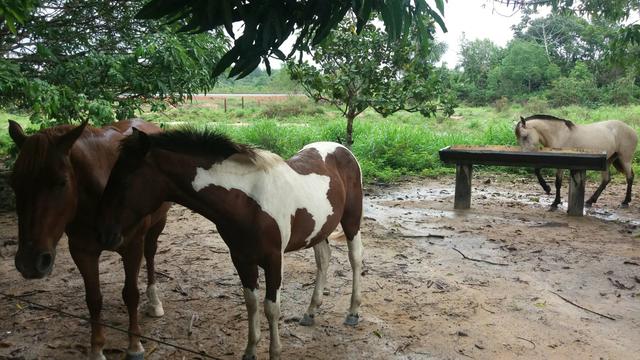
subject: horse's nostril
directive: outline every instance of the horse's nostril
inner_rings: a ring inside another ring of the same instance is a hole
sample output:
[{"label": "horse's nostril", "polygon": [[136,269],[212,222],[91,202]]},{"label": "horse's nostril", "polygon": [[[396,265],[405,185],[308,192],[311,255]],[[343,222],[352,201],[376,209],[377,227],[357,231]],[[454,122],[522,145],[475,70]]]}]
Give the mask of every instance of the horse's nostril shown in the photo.
[{"label": "horse's nostril", "polygon": [[53,263],[53,257],[51,253],[42,253],[37,257],[36,264],[36,270],[41,273],[48,273],[50,270]]}]

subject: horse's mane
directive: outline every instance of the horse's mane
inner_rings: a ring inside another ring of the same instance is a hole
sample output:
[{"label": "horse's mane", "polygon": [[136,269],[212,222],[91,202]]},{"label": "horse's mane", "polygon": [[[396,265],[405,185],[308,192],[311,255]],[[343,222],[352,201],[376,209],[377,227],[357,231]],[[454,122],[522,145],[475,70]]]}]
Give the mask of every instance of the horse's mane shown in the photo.
[{"label": "horse's mane", "polygon": [[557,121],[564,122],[565,125],[570,129],[572,129],[575,125],[572,121],[560,118],[551,115],[539,114],[535,114],[537,115],[532,115],[522,119],[525,122],[529,120],[540,120]]},{"label": "horse's mane", "polygon": [[[263,152],[251,146],[237,143],[232,140],[226,135],[214,130],[208,129],[201,130],[190,127],[152,134],[147,135],[150,142],[150,146],[154,148],[175,152],[196,155],[203,155],[207,156],[216,155],[225,158],[237,154],[244,155],[256,164],[267,160]],[[137,142],[131,135],[121,141],[121,156],[127,156],[128,153],[135,152],[137,148]]]}]

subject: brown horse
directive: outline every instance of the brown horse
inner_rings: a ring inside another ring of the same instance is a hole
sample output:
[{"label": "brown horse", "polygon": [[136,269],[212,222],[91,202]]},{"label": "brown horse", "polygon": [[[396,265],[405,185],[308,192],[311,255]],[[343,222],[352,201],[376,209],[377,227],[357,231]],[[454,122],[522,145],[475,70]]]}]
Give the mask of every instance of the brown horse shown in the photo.
[{"label": "brown horse", "polygon": [[[515,132],[519,144],[524,150],[535,151],[540,146],[558,148],[564,147],[588,149],[598,151],[606,151],[608,164],[613,166],[620,172],[625,174],[627,182],[626,195],[622,203],[623,208],[627,206],[631,200],[631,191],[634,178],[632,164],[638,140],[635,130],[621,121],[611,120],[584,125],[577,125],[570,121],[547,115],[534,115],[526,118],[521,117],[521,121],[516,125]],[[590,206],[597,201],[601,193],[610,181],[610,173],[608,169],[601,174],[601,184],[585,205]],[[555,183],[556,189],[555,199],[551,206],[554,210],[561,202],[560,190],[562,182],[563,169],[558,169],[556,173],[556,179]],[[539,169],[534,169],[538,180],[545,191],[550,194],[550,188],[542,176]]]},{"label": "brown horse", "polygon": [[[96,218],[99,200],[108,179],[110,171],[117,158],[119,141],[136,126],[150,132],[161,131],[154,125],[138,120],[120,121],[102,129],[89,127],[84,123],[76,127],[66,125],[51,127],[27,137],[17,122],[10,121],[9,134],[20,150],[11,175],[11,185],[15,193],[19,230],[19,245],[15,260],[15,266],[26,279],[40,279],[51,273],[54,263],[57,244],[63,233],[67,233],[70,253],[84,280],[87,304],[92,322],[90,359],[105,359],[102,352],[105,342],[104,328],[99,324],[102,299],[99,282],[99,257],[104,248],[96,237]],[[129,338],[128,359],[142,358],[144,350],[140,342],[137,310],[139,299],[137,280],[143,253],[146,259],[148,278],[147,294],[149,302],[148,312],[153,316],[163,316],[163,310],[155,285],[154,257],[157,245],[157,239],[164,227],[168,205],[158,205],[149,215],[132,224],[123,243],[115,249],[123,258],[126,279],[122,295],[129,314]]]},{"label": "brown horse", "polygon": [[360,233],[363,196],[360,166],[348,149],[338,144],[325,142],[310,144],[287,161],[272,153],[238,144],[217,133],[185,130],[150,135],[138,131],[123,141],[121,153],[108,182],[101,204],[101,233],[106,244],[118,244],[122,230],[127,231],[145,215],[164,201],[174,201],[194,210],[215,223],[220,235],[229,248],[232,261],[238,272],[244,291],[249,323],[248,340],[243,359],[254,359],[260,335],[258,311],[258,266],[265,270],[266,288],[264,307],[270,330],[270,359],[279,359],[281,350],[278,329],[280,310],[280,292],[284,252],[313,247],[317,264],[316,283],[310,305],[300,322],[304,325],[312,325],[315,313],[322,300],[330,254],[327,237],[340,223],[346,236],[353,275],[351,302],[345,324],[357,325],[360,300],[360,275],[362,267],[362,247]]}]

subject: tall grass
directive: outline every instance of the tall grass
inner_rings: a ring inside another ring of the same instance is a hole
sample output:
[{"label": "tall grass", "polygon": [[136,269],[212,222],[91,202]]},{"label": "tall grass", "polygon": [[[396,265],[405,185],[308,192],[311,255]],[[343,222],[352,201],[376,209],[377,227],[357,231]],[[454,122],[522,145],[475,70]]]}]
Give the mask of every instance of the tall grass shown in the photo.
[{"label": "tall grass", "polygon": [[[459,131],[442,132],[433,130],[426,124],[421,125],[398,123],[392,120],[381,119],[375,122],[369,121],[356,122],[354,126],[354,144],[352,150],[360,162],[365,178],[369,180],[389,181],[408,176],[432,176],[445,173],[451,173],[452,169],[443,166],[438,157],[438,150],[453,144],[490,144],[496,138],[507,144],[513,144],[512,127],[505,125],[492,125],[481,131],[463,133]],[[335,141],[344,137],[345,125],[343,121],[335,119],[310,126],[282,123],[272,119],[261,119],[243,126],[237,126],[227,123],[213,123],[200,125],[220,130],[238,141],[252,144],[279,154],[287,159],[307,144],[316,141]]]},{"label": "tall grass", "polygon": [[[532,115],[530,105],[508,104],[497,110],[491,107],[463,107],[457,109],[455,116],[448,118],[434,118],[426,119],[417,114],[403,112],[384,118],[372,111],[367,111],[357,118],[354,124],[354,144],[352,150],[360,161],[366,181],[390,181],[409,176],[433,176],[452,173],[454,169],[443,165],[439,159],[438,150],[447,146],[457,144],[486,145],[515,145],[515,138],[513,129],[520,116]],[[306,144],[317,141],[341,141],[344,137],[346,124],[340,113],[331,107],[318,105],[303,98],[295,98],[277,104],[266,102],[261,104],[246,102],[244,110],[237,103],[226,112],[216,103],[197,103],[189,104],[162,114],[142,113],[143,117],[169,128],[185,124],[218,129],[240,142],[252,144],[279,154],[285,158],[292,156]],[[574,106],[548,110],[548,113],[566,118],[578,123],[585,123],[614,118],[624,121],[636,129],[640,128],[640,106],[612,107],[592,109]],[[6,155],[11,145],[5,127],[0,128],[0,152]],[[492,171],[526,174],[532,173],[530,169],[491,167]],[[0,112],[0,122],[6,123],[7,114]],[[640,152],[636,152],[636,164],[640,163]],[[24,126],[27,122],[26,117],[19,117]]]}]

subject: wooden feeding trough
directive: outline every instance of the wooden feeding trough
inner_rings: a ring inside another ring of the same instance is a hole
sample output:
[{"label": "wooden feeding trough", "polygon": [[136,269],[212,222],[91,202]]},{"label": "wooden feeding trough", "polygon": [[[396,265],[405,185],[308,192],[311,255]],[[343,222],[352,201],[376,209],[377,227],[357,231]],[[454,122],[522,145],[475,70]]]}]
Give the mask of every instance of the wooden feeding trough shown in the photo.
[{"label": "wooden feeding trough", "polygon": [[454,209],[470,209],[472,168],[473,164],[504,166],[565,169],[570,169],[568,215],[583,216],[586,170],[604,171],[607,167],[607,159],[606,152],[594,152],[589,150],[544,148],[536,152],[524,151],[519,146],[481,146],[455,145],[444,148],[439,151],[440,158],[445,164],[456,164],[456,179],[454,203]]}]

